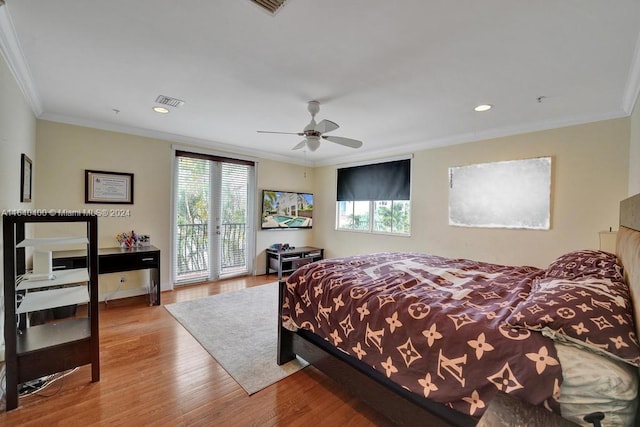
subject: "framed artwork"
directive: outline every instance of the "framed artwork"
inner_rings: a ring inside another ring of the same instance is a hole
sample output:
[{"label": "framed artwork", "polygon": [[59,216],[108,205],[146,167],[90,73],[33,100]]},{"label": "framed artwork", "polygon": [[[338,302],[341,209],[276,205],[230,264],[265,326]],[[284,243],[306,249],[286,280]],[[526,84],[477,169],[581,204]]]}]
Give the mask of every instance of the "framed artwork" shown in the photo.
[{"label": "framed artwork", "polygon": [[85,203],[101,203],[124,204],[133,204],[134,177],[133,173],[112,172],[91,170],[85,170]]},{"label": "framed artwork", "polygon": [[20,202],[32,202],[32,161],[26,154],[22,153],[21,156],[21,167],[20,190]]}]

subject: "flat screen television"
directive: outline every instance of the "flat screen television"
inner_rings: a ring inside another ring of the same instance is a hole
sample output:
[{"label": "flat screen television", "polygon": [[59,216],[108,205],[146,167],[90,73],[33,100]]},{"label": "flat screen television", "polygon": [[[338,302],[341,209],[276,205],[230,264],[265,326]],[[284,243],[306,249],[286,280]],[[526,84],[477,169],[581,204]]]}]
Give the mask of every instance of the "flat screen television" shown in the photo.
[{"label": "flat screen television", "polygon": [[268,190],[263,190],[262,195],[262,208],[261,229],[308,229],[312,228],[313,214],[313,194],[308,193],[288,192]]}]

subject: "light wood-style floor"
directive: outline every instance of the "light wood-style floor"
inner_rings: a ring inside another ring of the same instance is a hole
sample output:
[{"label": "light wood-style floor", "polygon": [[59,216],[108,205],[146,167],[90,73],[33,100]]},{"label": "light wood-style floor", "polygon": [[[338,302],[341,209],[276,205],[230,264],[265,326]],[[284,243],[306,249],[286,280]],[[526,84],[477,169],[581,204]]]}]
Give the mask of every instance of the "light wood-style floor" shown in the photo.
[{"label": "light wood-style floor", "polygon": [[[193,426],[352,426],[389,425],[385,418],[349,394],[314,368],[308,367],[250,397],[162,306],[149,307],[140,297],[123,302],[112,301],[108,307],[100,306],[101,382],[91,383],[90,366],[82,367],[35,395],[21,398],[17,410],[0,413],[0,425],[65,426],[107,425],[112,426]],[[163,305],[277,281],[276,275],[238,278],[179,288],[162,294]]]}]

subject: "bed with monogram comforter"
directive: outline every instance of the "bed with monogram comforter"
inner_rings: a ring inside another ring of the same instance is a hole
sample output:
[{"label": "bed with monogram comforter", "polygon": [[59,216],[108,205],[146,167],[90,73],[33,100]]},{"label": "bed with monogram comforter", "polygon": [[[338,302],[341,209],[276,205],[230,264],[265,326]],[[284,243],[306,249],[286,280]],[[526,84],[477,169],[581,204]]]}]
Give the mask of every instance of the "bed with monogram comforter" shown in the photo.
[{"label": "bed with monogram comforter", "polygon": [[[556,347],[561,342],[605,358],[628,373],[624,387],[628,396],[621,405],[628,419],[635,413],[637,382],[636,368],[640,361],[640,351],[636,338],[630,296],[615,255],[597,251],[576,251],[559,258],[546,269],[527,266],[508,266],[415,253],[379,253],[324,260],[302,267],[289,277],[281,290],[281,325],[288,331],[303,331],[318,337],[337,351],[372,368],[376,374],[415,396],[437,403],[462,415],[453,424],[473,424],[483,413],[497,392],[507,393],[560,414],[564,381],[576,381],[564,378],[561,360]],[[585,412],[596,410],[590,402]]]}]

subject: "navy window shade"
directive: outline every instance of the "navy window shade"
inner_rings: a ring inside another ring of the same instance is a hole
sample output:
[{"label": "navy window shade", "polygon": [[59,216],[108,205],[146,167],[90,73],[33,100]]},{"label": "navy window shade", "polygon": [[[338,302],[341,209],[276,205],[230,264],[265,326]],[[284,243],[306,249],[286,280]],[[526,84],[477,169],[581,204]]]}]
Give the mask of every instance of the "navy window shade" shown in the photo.
[{"label": "navy window shade", "polygon": [[345,168],[337,169],[337,201],[357,201],[410,200],[410,187],[411,163],[410,159]]}]

